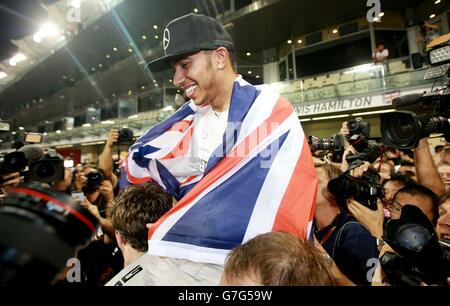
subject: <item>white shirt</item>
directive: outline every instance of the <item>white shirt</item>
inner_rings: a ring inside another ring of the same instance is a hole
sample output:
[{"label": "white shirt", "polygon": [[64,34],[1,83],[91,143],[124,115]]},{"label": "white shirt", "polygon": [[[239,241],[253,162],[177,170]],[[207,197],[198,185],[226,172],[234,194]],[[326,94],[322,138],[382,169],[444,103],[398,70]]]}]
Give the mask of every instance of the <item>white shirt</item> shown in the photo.
[{"label": "white shirt", "polygon": [[113,278],[107,283],[106,282],[105,286],[142,286],[145,284],[143,279],[145,267],[149,260],[149,255],[145,254],[139,256],[123,269]]},{"label": "white shirt", "polygon": [[187,154],[187,158],[178,158],[165,161],[166,164],[170,164],[172,174],[180,181],[190,176],[203,174],[206,168],[207,162],[216,148],[223,143],[223,138],[228,122],[228,110],[224,112],[214,112],[210,106],[206,106],[198,109],[196,114],[194,117],[193,135],[190,148]]},{"label": "white shirt", "polygon": [[379,61],[383,61],[383,60],[387,59],[388,55],[389,57],[389,53],[388,49],[385,49],[381,52],[377,51],[373,56]]}]

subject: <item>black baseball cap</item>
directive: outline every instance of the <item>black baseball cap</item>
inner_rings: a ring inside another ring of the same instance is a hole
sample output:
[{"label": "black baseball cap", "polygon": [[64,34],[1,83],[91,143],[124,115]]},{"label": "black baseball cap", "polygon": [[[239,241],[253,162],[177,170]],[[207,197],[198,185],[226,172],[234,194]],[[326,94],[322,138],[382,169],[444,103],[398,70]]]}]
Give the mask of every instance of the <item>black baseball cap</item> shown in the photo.
[{"label": "black baseball cap", "polygon": [[234,51],[234,45],[230,36],[223,26],[213,18],[200,14],[191,13],[170,21],[164,30],[163,39],[164,56],[148,63],[146,67],[153,72],[159,72],[170,68],[170,61],[177,58],[181,58],[185,55],[202,50],[213,50],[223,46],[230,51]]}]

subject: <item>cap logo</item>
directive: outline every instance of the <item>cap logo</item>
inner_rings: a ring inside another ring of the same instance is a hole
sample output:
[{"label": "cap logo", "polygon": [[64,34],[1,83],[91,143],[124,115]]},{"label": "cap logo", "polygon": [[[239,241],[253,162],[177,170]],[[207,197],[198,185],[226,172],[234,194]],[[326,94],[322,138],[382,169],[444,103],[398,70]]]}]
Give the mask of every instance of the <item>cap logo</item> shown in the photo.
[{"label": "cap logo", "polygon": [[164,32],[163,39],[163,47],[165,51],[168,47],[170,42],[170,33],[168,28],[166,28]]}]

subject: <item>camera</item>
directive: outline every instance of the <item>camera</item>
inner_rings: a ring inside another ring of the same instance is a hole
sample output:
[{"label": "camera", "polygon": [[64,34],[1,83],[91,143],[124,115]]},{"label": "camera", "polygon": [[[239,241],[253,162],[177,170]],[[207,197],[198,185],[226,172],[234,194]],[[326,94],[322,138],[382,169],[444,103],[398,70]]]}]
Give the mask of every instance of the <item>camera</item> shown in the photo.
[{"label": "camera", "polygon": [[132,143],[134,138],[134,134],[132,130],[128,128],[123,128],[118,130],[119,137],[117,142],[120,143]]},{"label": "camera", "polygon": [[370,126],[369,122],[364,121],[356,119],[351,119],[353,120],[348,120],[347,125],[347,127],[349,131],[349,136],[360,134],[367,138],[371,137],[370,136]]},{"label": "camera", "polygon": [[345,200],[352,198],[372,210],[377,210],[377,199],[380,199],[384,197],[384,192],[380,184],[378,183],[379,179],[379,175],[375,170],[371,169],[365,172],[361,178],[355,178],[349,175],[351,168],[342,175],[329,181],[327,187],[330,193],[337,198]]},{"label": "camera", "polygon": [[60,181],[64,179],[64,160],[60,157],[58,155],[55,150],[49,150],[40,160],[30,163],[28,172],[27,181],[33,181],[49,183],[49,184],[54,183]]},{"label": "camera", "polygon": [[105,179],[102,173],[97,171],[91,171],[93,172],[89,172],[86,176],[87,180],[86,186],[84,187],[83,188],[83,192],[90,193],[95,191],[99,189],[100,186]]},{"label": "camera", "polygon": [[[428,137],[433,133],[440,133],[444,135],[446,141],[450,141],[450,110],[449,103],[450,94],[449,83],[446,79],[444,86],[434,87],[430,92],[423,94],[416,94],[408,95],[394,99],[393,103],[397,111],[380,115],[381,125],[380,127],[383,141],[387,146],[399,149],[411,149],[417,147],[420,139]],[[450,63],[450,35],[448,34],[438,38],[429,45],[430,49],[427,55],[427,61],[431,66],[425,74],[425,79],[428,80],[447,77],[449,75]],[[421,68],[423,61],[417,60],[418,55],[414,55],[413,60],[414,68]],[[434,43],[444,41],[443,43]]]},{"label": "camera", "polygon": [[[17,172],[23,171],[28,165],[28,160],[23,152],[18,151],[14,151],[6,154],[0,154],[0,174],[2,175]],[[1,183],[1,179],[0,177],[0,181]]]},{"label": "camera", "polygon": [[337,152],[343,152],[344,150],[344,140],[342,135],[340,134],[335,134],[330,138],[318,138],[314,136],[310,136],[309,139],[310,147],[312,151],[323,150],[329,150]]},{"label": "camera", "polygon": [[402,209],[401,217],[397,220],[391,220],[386,223],[383,238],[392,248],[398,254],[390,253],[385,253],[380,259],[381,265],[390,283],[394,285],[405,285],[416,286],[423,282],[430,285],[447,285],[446,278],[450,276],[450,258],[445,250],[440,245],[432,224],[421,210],[420,208],[412,205],[405,205]]},{"label": "camera", "polygon": [[95,217],[86,209],[77,203],[66,194],[43,187],[38,183],[27,183],[14,188],[4,197],[3,202],[0,206],[0,284],[7,285],[50,285],[64,268],[68,259],[74,257],[76,250],[90,241],[94,238],[99,224]]}]

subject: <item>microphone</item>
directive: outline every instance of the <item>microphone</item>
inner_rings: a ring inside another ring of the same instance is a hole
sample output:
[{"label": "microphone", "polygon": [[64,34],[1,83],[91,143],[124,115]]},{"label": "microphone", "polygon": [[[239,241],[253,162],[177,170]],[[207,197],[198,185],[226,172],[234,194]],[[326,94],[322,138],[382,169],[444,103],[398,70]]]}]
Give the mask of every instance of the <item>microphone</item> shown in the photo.
[{"label": "microphone", "polygon": [[39,161],[44,155],[44,149],[39,145],[34,144],[32,145],[26,145],[21,148],[17,151],[22,152],[23,152],[26,158],[30,163]]},{"label": "microphone", "polygon": [[417,103],[421,100],[423,95],[421,94],[411,94],[400,97],[398,97],[393,100],[393,104],[395,107],[399,107],[403,106],[412,105]]}]

